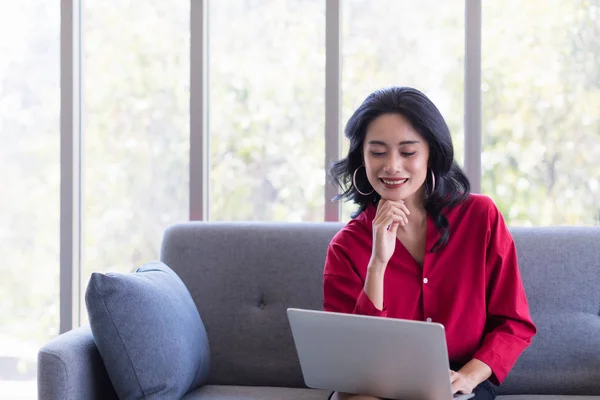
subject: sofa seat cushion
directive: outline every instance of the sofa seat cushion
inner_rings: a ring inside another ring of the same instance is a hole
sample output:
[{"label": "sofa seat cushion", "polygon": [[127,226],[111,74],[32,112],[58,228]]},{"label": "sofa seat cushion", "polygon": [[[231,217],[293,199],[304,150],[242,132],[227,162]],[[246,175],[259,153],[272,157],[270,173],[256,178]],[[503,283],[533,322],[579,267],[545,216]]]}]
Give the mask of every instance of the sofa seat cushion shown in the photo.
[{"label": "sofa seat cushion", "polygon": [[117,273],[93,273],[86,292],[86,303],[93,337],[110,379],[120,399],[126,400],[179,399],[187,392],[201,386],[207,380],[210,359],[206,332],[195,304],[185,285],[169,267],[160,262],[152,262],[141,267],[134,273],[125,274]]},{"label": "sofa seat cushion", "polygon": [[331,392],[326,391],[303,388],[263,387],[251,386],[206,385],[186,395],[182,400],[283,400],[326,400]]}]

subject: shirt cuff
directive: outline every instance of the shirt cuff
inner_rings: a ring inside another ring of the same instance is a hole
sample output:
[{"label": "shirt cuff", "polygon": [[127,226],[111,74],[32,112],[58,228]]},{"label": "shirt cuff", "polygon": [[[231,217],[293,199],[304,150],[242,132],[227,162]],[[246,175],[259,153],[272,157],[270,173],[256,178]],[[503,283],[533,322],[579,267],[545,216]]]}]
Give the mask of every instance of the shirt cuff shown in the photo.
[{"label": "shirt cuff", "polygon": [[491,368],[492,372],[492,376],[489,378],[490,382],[497,386],[499,386],[505,379],[509,372],[500,356],[492,350],[486,349],[481,349],[472,357],[486,364]]},{"label": "shirt cuff", "polygon": [[382,310],[377,309],[366,293],[362,289],[357,299],[357,300],[354,312],[356,314],[372,316],[383,317],[387,317],[387,309],[384,303]]}]

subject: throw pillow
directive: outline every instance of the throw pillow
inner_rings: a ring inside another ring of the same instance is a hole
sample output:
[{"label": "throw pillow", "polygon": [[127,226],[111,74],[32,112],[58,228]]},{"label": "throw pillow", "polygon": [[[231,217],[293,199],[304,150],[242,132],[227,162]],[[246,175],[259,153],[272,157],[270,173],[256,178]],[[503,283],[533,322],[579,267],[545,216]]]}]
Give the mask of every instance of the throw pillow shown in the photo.
[{"label": "throw pillow", "polygon": [[141,399],[179,399],[186,393],[202,385],[208,376],[210,359],[207,335],[196,306],[188,290],[177,274],[162,262],[151,262],[137,269],[135,273],[126,274],[116,273],[93,273],[87,288],[85,299],[93,336],[115,390],[120,399],[128,400]]}]

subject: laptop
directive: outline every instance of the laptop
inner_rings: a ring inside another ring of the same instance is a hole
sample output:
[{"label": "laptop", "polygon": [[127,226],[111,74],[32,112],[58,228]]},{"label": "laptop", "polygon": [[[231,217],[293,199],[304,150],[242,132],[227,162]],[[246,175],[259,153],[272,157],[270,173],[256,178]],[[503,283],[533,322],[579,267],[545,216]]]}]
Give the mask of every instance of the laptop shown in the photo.
[{"label": "laptop", "polygon": [[402,400],[463,400],[471,398],[475,394],[462,394],[452,395],[446,340],[443,324],[368,316],[289,308],[287,312],[306,387],[356,394],[369,395],[382,398]]}]

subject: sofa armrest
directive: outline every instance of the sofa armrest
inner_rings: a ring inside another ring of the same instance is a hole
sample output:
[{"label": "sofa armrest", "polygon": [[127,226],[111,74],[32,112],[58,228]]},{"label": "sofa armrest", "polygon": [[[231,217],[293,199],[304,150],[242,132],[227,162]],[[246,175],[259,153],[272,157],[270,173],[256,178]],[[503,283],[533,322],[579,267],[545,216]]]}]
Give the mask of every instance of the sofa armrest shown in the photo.
[{"label": "sofa armrest", "polygon": [[89,327],[83,327],[65,333],[53,339],[40,349],[38,356],[37,376],[38,380],[38,400],[78,400],[82,399],[93,400],[118,400],[94,341],[91,331]]}]

